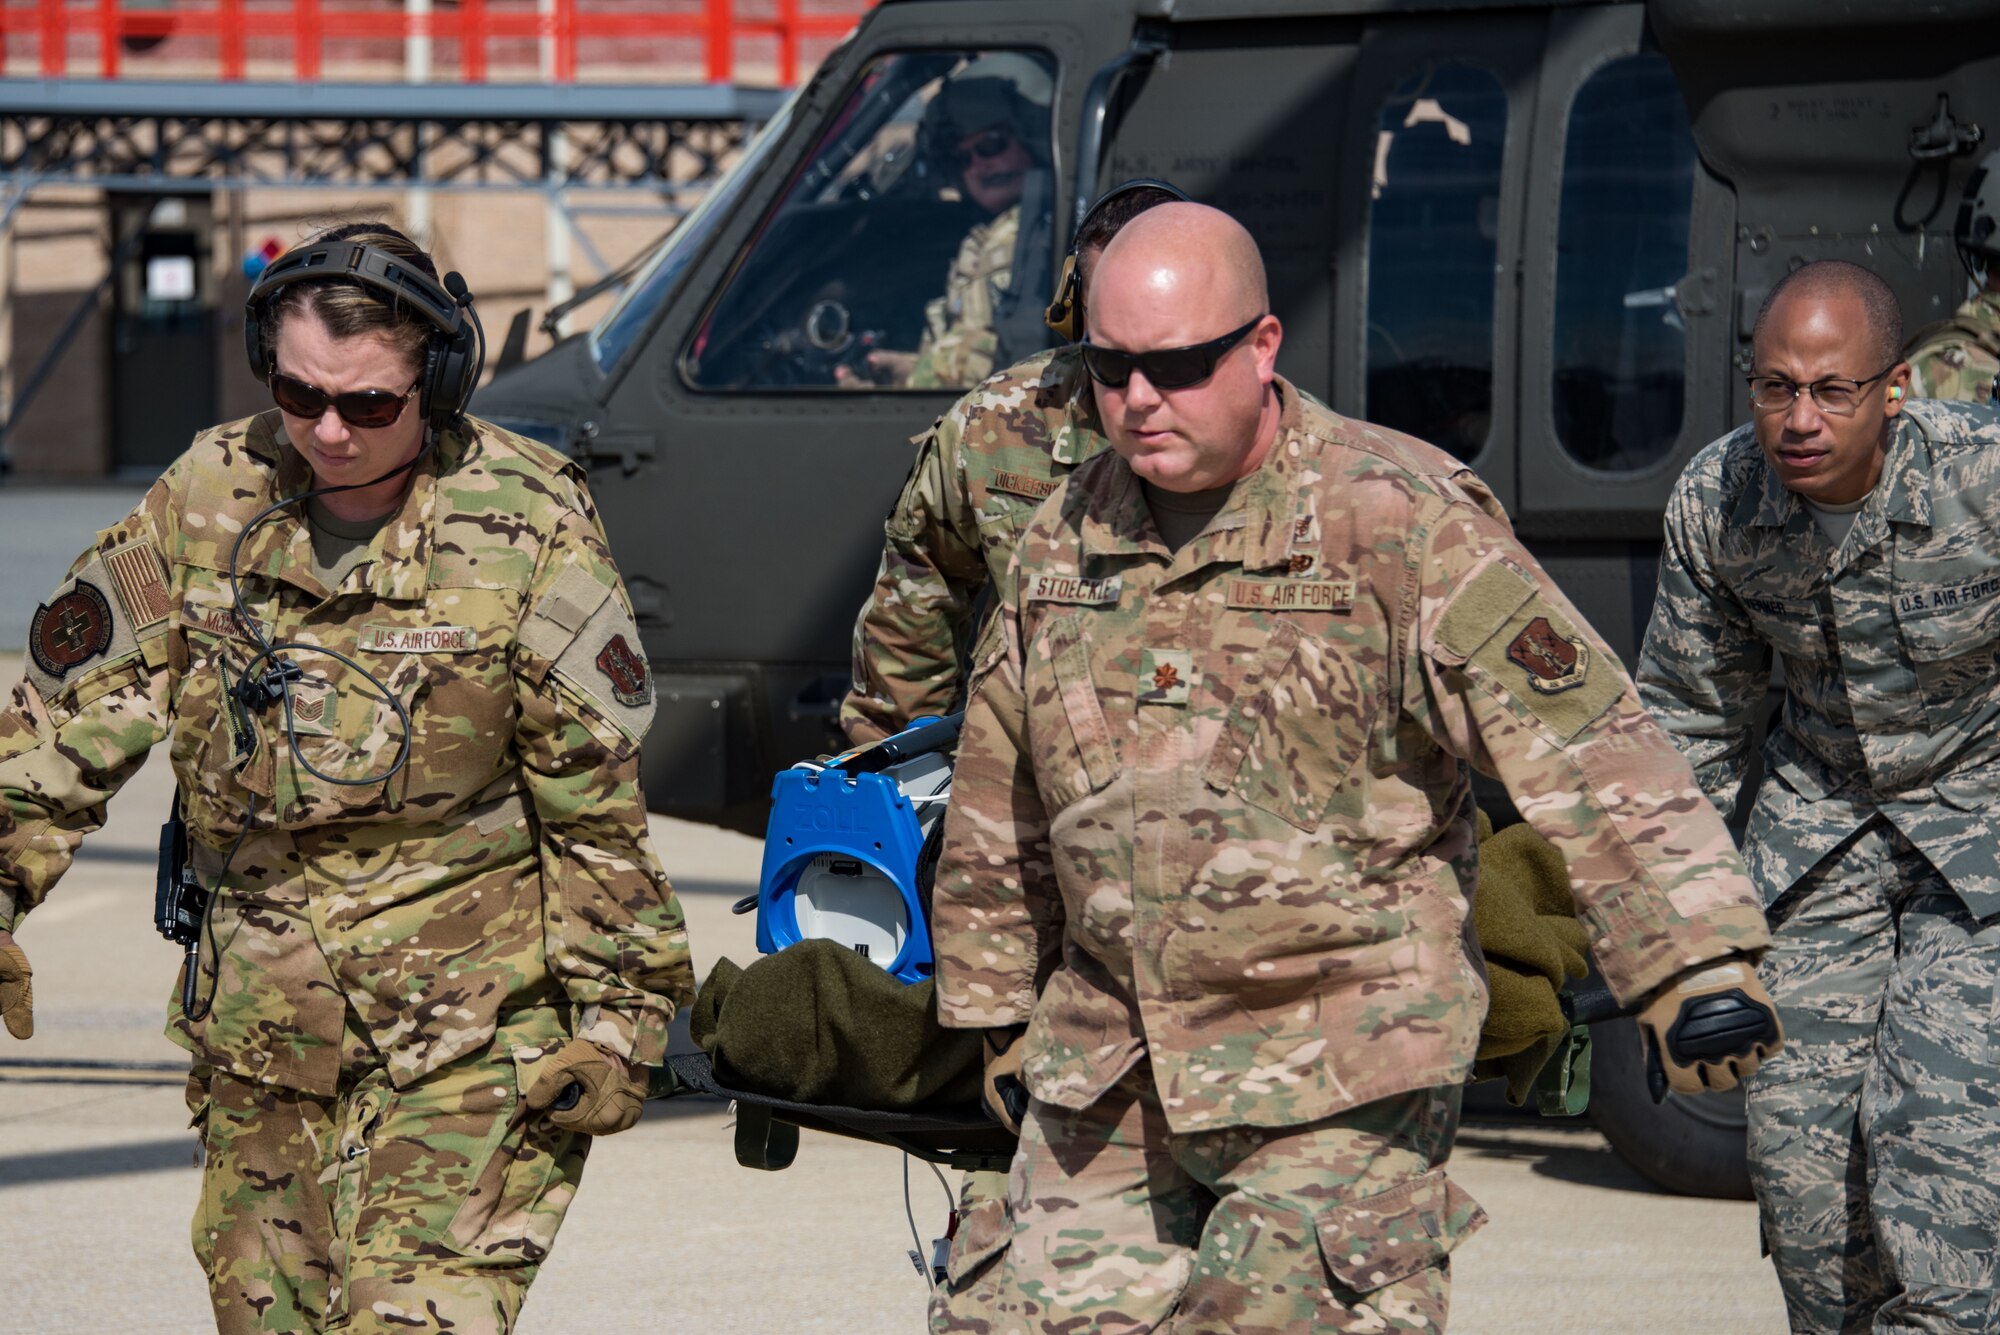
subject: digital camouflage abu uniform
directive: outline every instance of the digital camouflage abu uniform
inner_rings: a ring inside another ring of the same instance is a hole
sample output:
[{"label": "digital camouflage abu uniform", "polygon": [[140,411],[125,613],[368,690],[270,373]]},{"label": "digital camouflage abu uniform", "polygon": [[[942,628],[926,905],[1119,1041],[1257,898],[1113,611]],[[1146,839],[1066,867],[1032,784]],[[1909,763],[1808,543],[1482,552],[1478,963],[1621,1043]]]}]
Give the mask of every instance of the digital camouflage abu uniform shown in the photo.
[{"label": "digital camouflage abu uniform", "polygon": [[[661,1061],[669,1019],[693,991],[682,914],[648,844],[637,745],[652,713],[651,687],[627,601],[576,468],[541,446],[475,421],[446,434],[361,562],[332,590],[313,575],[308,531],[293,507],[250,534],[239,559],[244,611],[303,671],[282,708],[233,724],[223,698],[253,651],[233,608],[228,575],[235,538],[273,498],[307,490],[309,476],[274,411],[202,433],[125,520],[103,532],[32,621],[27,672],[0,724],[0,926],[40,904],[152,745],[170,737],[171,756],[205,885],[249,821],[214,900],[198,994],[213,1010],[190,1025],[174,1001],[170,1033],[196,1055],[190,1097],[209,1152],[194,1234],[222,1330],[506,1330],[572,1196],[586,1144],[530,1117],[521,1100],[542,1055],[573,1032],[642,1065]],[[384,774],[406,734],[402,716],[333,651],[360,662],[408,716],[409,760],[386,781],[340,788],[310,776],[302,761],[341,779]]]},{"label": "digital camouflage abu uniform", "polygon": [[[1447,1254],[1482,1216],[1442,1171],[1488,996],[1465,896],[1477,872],[1469,763],[1504,780],[1523,814],[1562,851],[1606,982],[1629,1002],[1694,964],[1765,944],[1765,926],[1728,835],[1673,747],[1643,713],[1620,666],[1516,541],[1476,477],[1432,447],[1307,404],[1280,380],[1284,414],[1266,462],[1239,483],[1209,529],[1175,554],[1162,545],[1130,466],[1113,453],[1084,464],[1035,516],[1020,544],[994,647],[977,666],[934,898],[940,1013],[953,1027],[1027,1025],[1023,1073],[1033,1097],[1009,1195],[1015,1223],[1003,1266],[1009,1330],[1149,1331],[1179,1304],[1176,1332],[1431,1331],[1444,1324]],[[1036,963],[1052,948],[1061,960],[1037,998]]]},{"label": "digital camouflage abu uniform", "polygon": [[1747,426],[1703,450],[1680,480],[1668,505],[1659,594],[1638,670],[1641,699],[1686,753],[1711,800],[1733,810],[1775,651],[1784,664],[1785,710],[1764,744],[1765,775],[1749,817],[1743,856],[1769,907],[1775,942],[1761,969],[1786,1025],[1786,1046],[1748,1081],[1752,1175],[1795,1331],[1990,1331],[2000,1222],[2000,1085],[1994,1081],[2000,965],[2000,853],[1991,819],[2000,785],[2000,547],[2000,419],[1989,409],[1935,401],[1904,405],[1879,482],[1838,550],[1771,470]]},{"label": "digital camouflage abu uniform", "polygon": [[1019,204],[970,229],[948,271],[943,294],[925,305],[926,328],[908,384],[912,388],[963,388],[977,385],[993,373],[998,355],[997,307],[1012,283],[1012,269],[1020,228]]},{"label": "digital camouflage abu uniform", "polygon": [[842,705],[841,724],[857,745],[899,731],[917,718],[947,714],[959,696],[962,657],[984,590],[999,586],[1026,520],[1074,466],[1105,447],[1087,377],[1075,348],[1040,353],[978,386],[917,439],[918,457],[885,526],[886,544],[874,587],[856,622],[853,650],[853,688]]},{"label": "digital camouflage abu uniform", "polygon": [[1983,289],[1959,308],[1952,317],[1917,333],[1910,342],[1904,356],[1912,368],[1912,392],[1916,397],[1986,403],[1992,402],[1996,375],[2000,375],[2000,292]]}]

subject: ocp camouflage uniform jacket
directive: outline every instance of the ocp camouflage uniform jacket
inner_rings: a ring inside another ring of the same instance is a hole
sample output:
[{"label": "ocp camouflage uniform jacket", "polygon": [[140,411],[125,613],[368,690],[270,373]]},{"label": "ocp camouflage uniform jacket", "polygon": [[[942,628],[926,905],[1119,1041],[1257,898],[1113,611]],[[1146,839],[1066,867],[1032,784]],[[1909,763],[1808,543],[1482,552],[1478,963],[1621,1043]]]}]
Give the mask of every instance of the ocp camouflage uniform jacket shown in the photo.
[{"label": "ocp camouflage uniform jacket", "polygon": [[1953,316],[1914,335],[1906,355],[1913,371],[1913,393],[1919,397],[1983,403],[1992,402],[1996,374],[2000,376],[2000,293],[1983,289],[1960,306]]},{"label": "ocp camouflage uniform jacket", "polygon": [[[1700,798],[1687,765],[1642,711],[1619,665],[1513,537],[1475,477],[1434,448],[1305,403],[1283,382],[1284,417],[1266,462],[1238,484],[1211,528],[1174,555],[1162,545],[1130,468],[1113,453],[1084,465],[1035,516],[1019,548],[994,652],[977,668],[934,896],[940,1014],[954,1028],[1028,1023],[1024,1070],[1033,1095],[1056,1106],[1085,1108],[1147,1055],[1172,1128],[1182,1132],[1235,1124],[1292,1126],[1407,1089],[1460,1082],[1469,1071],[1488,994],[1465,898],[1477,879],[1468,762],[1502,779],[1525,816],[1562,851],[1606,981],[1628,1001],[1697,962],[1766,943],[1763,920],[1721,820]],[[1043,952],[1060,957],[1036,1000]]]},{"label": "ocp camouflage uniform jacket", "polygon": [[1763,745],[1766,771],[1746,828],[1744,857],[1766,897],[1773,899],[1878,811],[1924,852],[1979,918],[2000,912],[2000,852],[1990,820],[2000,785],[2000,464],[2000,416],[1991,408],[1938,401],[1906,403],[1892,435],[1882,477],[1838,551],[1769,467],[1748,425],[1710,445],[1694,458],[1668,501],[1658,597],[1638,667],[1641,699],[1686,754],[1710,799],[1725,813],[1733,812],[1746,771],[1756,713],[1764,701],[1774,650],[1782,660],[1786,695],[1782,717]]},{"label": "ocp camouflage uniform jacket", "polygon": [[[170,1031],[204,1061],[238,1075],[328,1096],[336,1094],[344,1027],[371,1043],[399,1085],[488,1044],[499,1016],[524,1006],[573,1003],[578,1033],[642,1064],[661,1061],[669,1019],[693,992],[682,913],[648,843],[637,746],[652,714],[651,686],[628,605],[579,473],[552,451],[478,421],[447,434],[362,562],[331,592],[311,573],[309,532],[293,506],[249,535],[239,561],[244,609],[304,672],[285,707],[257,711],[248,730],[233,725],[223,697],[254,649],[233,615],[228,572],[235,538],[274,498],[302,493],[310,480],[275,411],[203,432],[124,520],[102,533],[32,625],[29,666],[0,722],[0,924],[11,925],[49,893],[114,792],[166,736],[204,883],[212,883],[253,805],[256,817],[224,876],[202,951],[214,1010],[190,1029],[175,1002]],[[342,788],[311,776],[305,762],[337,778],[373,778],[394,763],[405,728],[395,710],[334,652],[374,672],[410,720],[408,761],[387,780]]]},{"label": "ocp camouflage uniform jacket", "polygon": [[926,329],[908,385],[913,388],[962,388],[977,385],[994,372],[998,349],[997,309],[1002,296],[1010,287],[1020,221],[1019,204],[970,229],[948,271],[943,294],[926,305]]},{"label": "ocp camouflage uniform jacket", "polygon": [[983,589],[1001,587],[1018,535],[1033,512],[1075,465],[1105,448],[1089,383],[1075,347],[1042,353],[1007,369],[965,396],[916,441],[920,452],[885,526],[886,545],[875,585],[855,624],[852,690],[843,703],[840,719],[852,742],[868,742],[899,730],[918,717],[942,715],[952,707],[961,685],[960,660]]}]

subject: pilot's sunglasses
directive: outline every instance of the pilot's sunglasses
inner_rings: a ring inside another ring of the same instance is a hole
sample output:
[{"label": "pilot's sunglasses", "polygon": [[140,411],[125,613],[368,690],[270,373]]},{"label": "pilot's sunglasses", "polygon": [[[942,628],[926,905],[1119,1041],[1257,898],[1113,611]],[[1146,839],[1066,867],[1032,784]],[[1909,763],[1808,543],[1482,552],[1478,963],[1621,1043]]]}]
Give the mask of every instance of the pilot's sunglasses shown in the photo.
[{"label": "pilot's sunglasses", "polygon": [[317,420],[332,406],[340,419],[350,427],[377,429],[391,425],[400,417],[404,405],[418,390],[421,381],[402,394],[379,389],[356,390],[330,395],[318,387],[273,370],[268,381],[276,405],[290,415]]},{"label": "pilot's sunglasses", "polygon": [[1136,368],[1155,389],[1167,390],[1195,386],[1212,376],[1219,361],[1266,317],[1261,314],[1244,325],[1216,339],[1189,346],[1135,353],[1096,345],[1086,339],[1081,345],[1082,358],[1091,379],[1112,388],[1125,388]]},{"label": "pilot's sunglasses", "polygon": [[990,160],[1006,153],[1016,141],[1012,133],[1002,130],[993,130],[983,134],[966,146],[955,151],[953,157],[960,170],[975,160]]}]

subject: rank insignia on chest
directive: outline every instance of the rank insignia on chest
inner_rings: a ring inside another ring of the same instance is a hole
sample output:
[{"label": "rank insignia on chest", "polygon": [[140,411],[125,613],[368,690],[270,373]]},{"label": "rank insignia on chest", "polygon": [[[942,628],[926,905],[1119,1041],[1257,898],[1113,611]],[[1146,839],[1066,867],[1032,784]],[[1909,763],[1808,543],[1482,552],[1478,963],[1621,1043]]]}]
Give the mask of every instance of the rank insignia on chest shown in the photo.
[{"label": "rank insignia on chest", "polygon": [[1147,648],[1141,651],[1137,700],[1139,704],[1184,705],[1188,703],[1194,672],[1191,651]]},{"label": "rank insignia on chest", "polygon": [[478,646],[478,632],[472,628],[453,626],[401,627],[371,624],[363,628],[358,645],[364,651],[390,653],[463,653],[475,651]]},{"label": "rank insignia on chest", "polygon": [[1014,472],[1003,471],[995,474],[991,486],[994,491],[1038,501],[1045,499],[1054,493],[1060,483],[1053,479],[1038,478]]},{"label": "rank insignia on chest", "polygon": [[1508,645],[1507,658],[1524,669],[1530,686],[1543,694],[1555,694],[1584,684],[1588,661],[1588,645],[1579,639],[1566,637],[1557,632],[1546,617],[1538,616],[1529,622]]},{"label": "rank insignia on chest", "polygon": [[1355,581],[1346,579],[1231,579],[1228,584],[1226,605],[1231,609],[1257,611],[1294,611],[1345,612],[1352,608],[1355,595]]},{"label": "rank insignia on chest", "polygon": [[109,602],[99,588],[79,579],[68,593],[36,608],[28,635],[30,653],[40,671],[56,679],[105,651],[112,639],[113,617]]},{"label": "rank insignia on chest", "polygon": [[1079,605],[1110,605],[1119,602],[1122,586],[1122,575],[1095,579],[1044,574],[1036,574],[1029,579],[1026,594],[1026,600]]},{"label": "rank insignia on chest", "polygon": [[642,708],[651,702],[652,692],[649,669],[645,661],[629,644],[623,634],[613,636],[595,658],[596,665],[612,685],[614,698],[627,708]]}]

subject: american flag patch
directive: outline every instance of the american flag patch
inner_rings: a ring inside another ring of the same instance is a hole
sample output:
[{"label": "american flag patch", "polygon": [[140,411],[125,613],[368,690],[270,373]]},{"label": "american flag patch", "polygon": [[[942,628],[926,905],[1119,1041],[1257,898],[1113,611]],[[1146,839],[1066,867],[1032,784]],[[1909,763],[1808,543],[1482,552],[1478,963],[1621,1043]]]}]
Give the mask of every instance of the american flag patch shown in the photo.
[{"label": "american flag patch", "polygon": [[149,630],[165,621],[171,612],[164,571],[159,558],[149,544],[142,541],[128,544],[106,553],[102,559],[110,575],[119,600],[131,621],[135,635],[143,637]]}]

